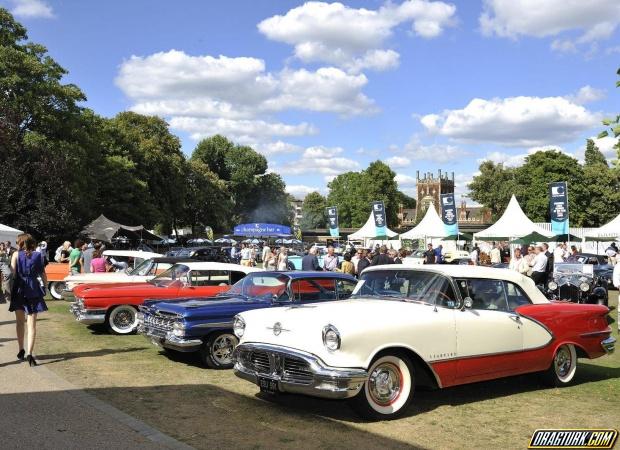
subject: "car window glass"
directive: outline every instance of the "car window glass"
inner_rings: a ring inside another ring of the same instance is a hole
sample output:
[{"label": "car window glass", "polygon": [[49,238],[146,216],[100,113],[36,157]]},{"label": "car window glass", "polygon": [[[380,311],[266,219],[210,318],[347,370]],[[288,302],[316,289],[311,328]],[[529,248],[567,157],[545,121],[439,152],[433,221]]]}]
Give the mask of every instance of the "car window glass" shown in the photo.
[{"label": "car window glass", "polygon": [[532,303],[528,297],[519,286],[513,283],[509,282],[505,282],[505,286],[508,304],[509,309],[513,310],[520,306],[530,304]]},{"label": "car window glass", "polygon": [[352,294],[355,288],[357,283],[353,281],[347,280],[336,280],[337,296],[338,299],[345,299],[349,298]]},{"label": "car window glass", "polygon": [[473,302],[472,309],[483,310],[490,310],[507,311],[508,309],[504,284],[503,281],[488,279],[467,279],[467,288],[469,295]]},{"label": "car window glass", "polygon": [[245,277],[246,275],[246,273],[238,271],[232,271],[231,274],[231,280],[232,284],[234,284]]},{"label": "car window glass", "polygon": [[293,300],[301,302],[310,302],[336,300],[334,279],[301,279],[299,280],[294,280],[291,284],[291,291],[293,295]]},{"label": "car window glass", "polygon": [[191,272],[191,286],[216,286],[229,285],[230,281],[230,276],[228,271],[214,270],[195,270]]}]

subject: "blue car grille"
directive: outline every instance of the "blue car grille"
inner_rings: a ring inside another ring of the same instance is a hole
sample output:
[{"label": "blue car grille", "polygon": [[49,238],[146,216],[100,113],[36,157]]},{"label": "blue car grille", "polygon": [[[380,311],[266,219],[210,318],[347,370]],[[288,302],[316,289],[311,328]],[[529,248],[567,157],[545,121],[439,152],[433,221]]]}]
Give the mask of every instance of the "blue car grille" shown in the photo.
[{"label": "blue car grille", "polygon": [[172,331],[177,316],[167,313],[157,312],[154,314],[145,314],[144,321],[144,325],[149,329],[156,332],[158,334],[162,334],[163,338],[167,332]]}]

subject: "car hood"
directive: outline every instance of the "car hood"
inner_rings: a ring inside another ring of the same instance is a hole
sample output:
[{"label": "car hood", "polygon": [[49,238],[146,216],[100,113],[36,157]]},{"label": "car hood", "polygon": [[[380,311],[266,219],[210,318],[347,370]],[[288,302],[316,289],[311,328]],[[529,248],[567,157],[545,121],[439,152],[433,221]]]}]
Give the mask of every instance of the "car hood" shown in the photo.
[{"label": "car hood", "polygon": [[250,299],[242,297],[222,297],[214,296],[205,298],[195,298],[183,299],[180,301],[167,302],[166,300],[152,303],[149,306],[151,310],[154,310],[177,314],[184,316],[189,316],[196,317],[208,314],[210,316],[214,311],[223,310],[229,311],[232,309],[234,313],[259,306],[271,306],[271,300]]},{"label": "car hood", "polygon": [[77,286],[74,290],[75,297],[88,298],[144,297],[153,298],[157,298],[169,296],[171,291],[176,291],[180,286],[176,283],[167,287],[159,287],[149,283],[134,283],[136,284],[110,285],[88,285],[88,284]]}]

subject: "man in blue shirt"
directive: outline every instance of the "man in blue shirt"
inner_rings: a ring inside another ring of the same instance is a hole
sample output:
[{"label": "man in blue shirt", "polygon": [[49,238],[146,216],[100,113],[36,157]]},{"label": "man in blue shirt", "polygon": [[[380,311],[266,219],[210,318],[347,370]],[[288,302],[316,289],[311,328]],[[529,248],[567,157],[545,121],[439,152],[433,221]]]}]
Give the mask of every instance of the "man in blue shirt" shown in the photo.
[{"label": "man in blue shirt", "polygon": [[443,264],[444,262],[442,251],[443,250],[442,245],[440,245],[434,250],[435,254],[435,264]]}]

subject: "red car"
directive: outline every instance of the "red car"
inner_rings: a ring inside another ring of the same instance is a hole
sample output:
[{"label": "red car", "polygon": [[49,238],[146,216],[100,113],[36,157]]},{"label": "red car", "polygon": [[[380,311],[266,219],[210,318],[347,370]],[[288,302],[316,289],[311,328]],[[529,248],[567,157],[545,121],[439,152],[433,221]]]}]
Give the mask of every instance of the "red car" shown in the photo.
[{"label": "red car", "polygon": [[135,332],[137,325],[136,315],[138,306],[143,304],[146,299],[171,299],[187,297],[210,297],[227,290],[248,273],[259,269],[232,264],[211,262],[188,262],[176,264],[160,275],[145,283],[121,284],[86,284],[78,286],[74,289],[75,301],[71,305],[70,309],[77,321],[86,324],[97,324],[106,323],[109,330],[116,334],[129,334]]}]

